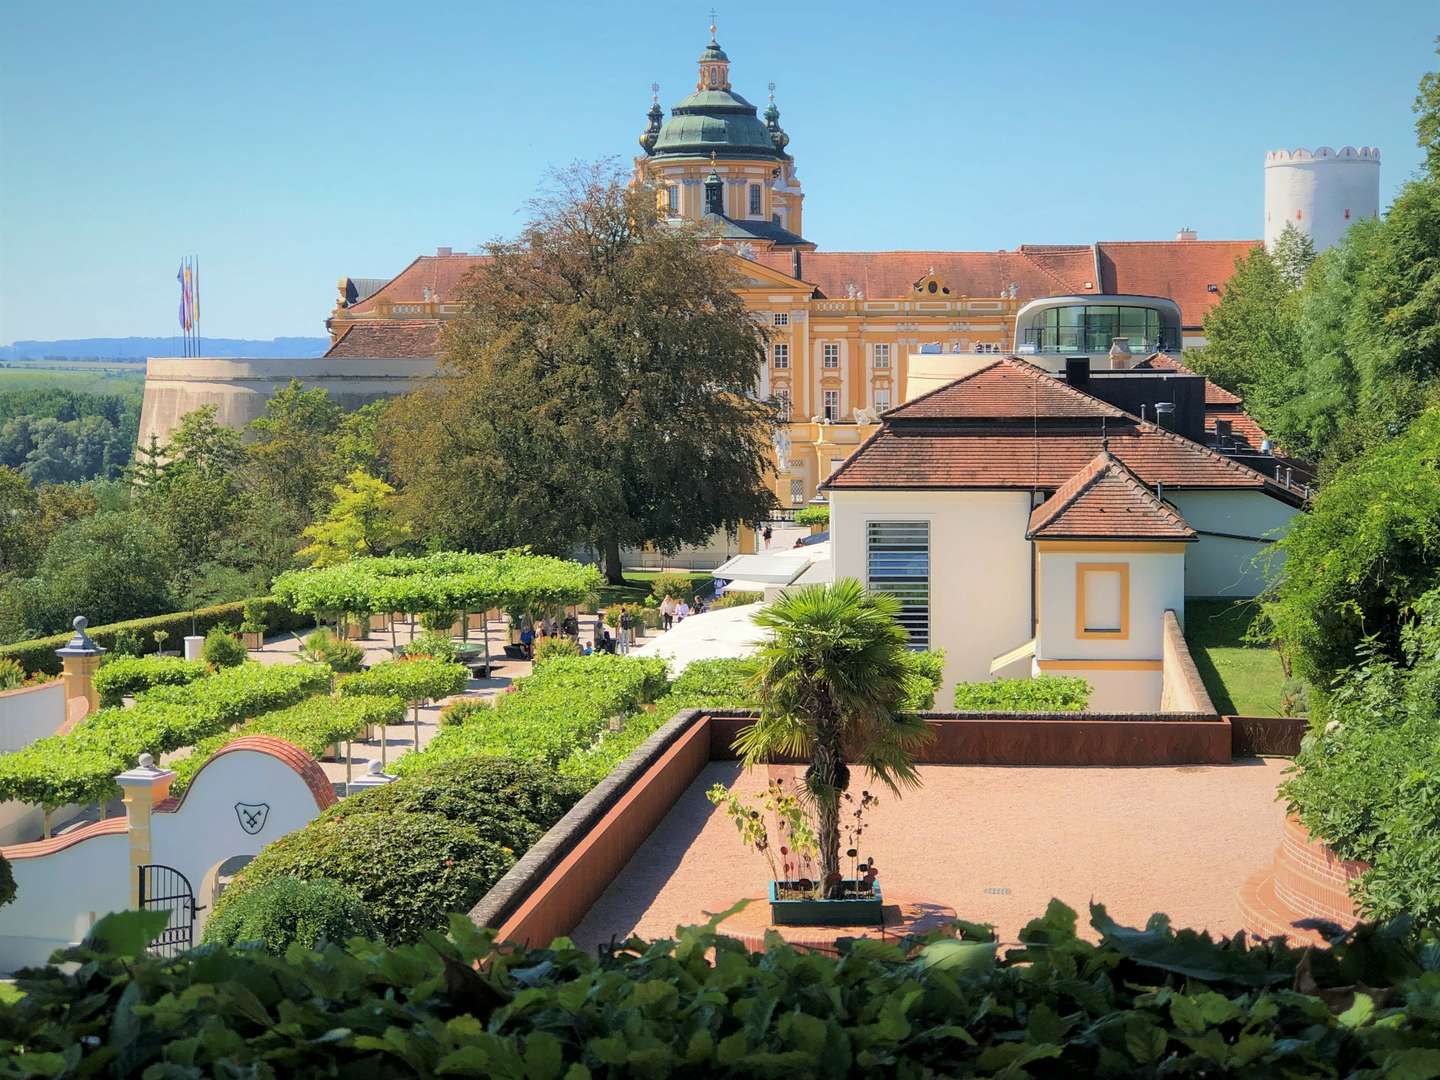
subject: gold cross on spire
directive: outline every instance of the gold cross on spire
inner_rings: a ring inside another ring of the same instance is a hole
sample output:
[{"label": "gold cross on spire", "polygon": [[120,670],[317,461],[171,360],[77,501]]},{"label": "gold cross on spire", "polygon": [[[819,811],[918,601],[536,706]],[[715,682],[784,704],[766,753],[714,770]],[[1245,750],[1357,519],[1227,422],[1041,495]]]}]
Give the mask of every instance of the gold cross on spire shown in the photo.
[{"label": "gold cross on spire", "polygon": [[717,17],[716,10],[712,7],[710,10],[710,32],[713,40],[715,39],[717,31]]}]

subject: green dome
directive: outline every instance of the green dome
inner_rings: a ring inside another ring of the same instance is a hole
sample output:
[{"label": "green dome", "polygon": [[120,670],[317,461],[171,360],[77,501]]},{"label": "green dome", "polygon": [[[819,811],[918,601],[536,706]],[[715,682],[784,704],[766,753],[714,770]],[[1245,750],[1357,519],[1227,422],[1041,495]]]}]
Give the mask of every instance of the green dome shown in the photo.
[{"label": "green dome", "polygon": [[670,118],[665,122],[653,147],[652,156],[709,156],[713,151],[717,156],[783,158],[783,153],[777,149],[771,133],[757,114],[756,108],[739,95],[727,90],[705,89],[688,95],[672,109]]}]

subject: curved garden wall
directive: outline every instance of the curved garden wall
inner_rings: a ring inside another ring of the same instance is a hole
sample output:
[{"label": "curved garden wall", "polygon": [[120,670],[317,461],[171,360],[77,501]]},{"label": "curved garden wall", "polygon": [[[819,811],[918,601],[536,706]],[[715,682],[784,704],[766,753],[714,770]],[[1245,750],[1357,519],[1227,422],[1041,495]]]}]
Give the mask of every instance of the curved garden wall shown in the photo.
[{"label": "curved garden wall", "polygon": [[1241,890],[1239,896],[1246,931],[1260,937],[1284,936],[1296,943],[1319,943],[1324,939],[1315,931],[1294,925],[1301,920],[1318,919],[1349,927],[1358,921],[1358,912],[1350,896],[1350,884],[1369,868],[1365,862],[1340,859],[1329,847],[1313,838],[1298,818],[1288,816],[1272,866],[1254,876]]}]

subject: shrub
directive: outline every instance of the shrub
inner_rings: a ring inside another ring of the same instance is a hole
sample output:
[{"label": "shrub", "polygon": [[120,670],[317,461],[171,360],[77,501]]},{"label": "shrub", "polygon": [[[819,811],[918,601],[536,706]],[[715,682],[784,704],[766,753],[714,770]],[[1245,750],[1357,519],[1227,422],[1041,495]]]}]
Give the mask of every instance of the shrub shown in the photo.
[{"label": "shrub", "polygon": [[268,845],[242,872],[223,897],[229,903],[238,902],[243,894],[283,875],[304,878],[329,877],[353,889],[368,908],[384,940],[391,942],[413,941],[425,930],[446,926],[446,913],[467,912],[514,863],[514,856],[499,845],[482,840],[472,828],[426,813],[365,813],[321,819]]},{"label": "shrub", "polygon": [[271,955],[282,956],[292,943],[311,950],[326,942],[342,942],[354,937],[379,938],[379,930],[365,904],[354,891],[334,880],[322,877],[304,880],[286,874],[232,896],[232,889],[222,894],[205,926],[204,941],[209,944],[228,945],[257,942]]},{"label": "shrub", "polygon": [[725,658],[692,661],[671,684],[670,691],[673,696],[711,695],[728,697],[742,703],[735,707],[747,707],[755,704],[754,685],[759,673],[759,663],[752,658]]},{"label": "shrub", "polygon": [[242,633],[254,633],[265,634],[268,630],[265,604],[257,598],[243,601],[243,617],[239,628]]},{"label": "shrub", "polygon": [[537,665],[544,661],[559,657],[576,657],[581,655],[581,649],[576,642],[567,637],[550,637],[541,642],[535,651],[534,661]]},{"label": "shrub", "polygon": [[443,632],[433,631],[426,631],[401,647],[401,655],[412,657],[427,657],[449,663],[454,663],[459,655],[459,646],[454,642],[447,631]]},{"label": "shrub", "polygon": [[21,687],[25,682],[27,674],[23,666],[17,661],[11,658],[0,658],[0,691],[15,689]]},{"label": "shrub", "polygon": [[[129,643],[139,639],[145,651],[159,651],[160,645],[150,646],[157,633],[166,635],[162,640],[179,639],[191,633],[192,613],[187,611],[91,627],[86,631],[96,643],[114,652],[124,652],[115,648],[117,634],[124,634]],[[73,635],[66,633],[0,646],[0,657],[15,658],[29,671],[57,674],[61,671],[61,660],[54,652],[65,645]],[[243,616],[245,600],[196,610],[193,615],[197,632],[204,633],[214,626],[232,623]],[[265,611],[267,621],[273,630],[280,631],[312,625],[314,619],[297,614],[272,597],[258,599]]]},{"label": "shrub", "polygon": [[16,884],[13,876],[13,872],[9,862],[1,852],[0,855],[0,908],[14,900],[16,893]]},{"label": "shrub", "polygon": [[187,661],[178,657],[144,656],[143,657],[129,656],[106,657],[94,677],[94,684],[102,707],[119,706],[125,698],[161,685],[175,686],[188,684],[210,673],[204,661]]},{"label": "shrub", "polygon": [[327,627],[320,627],[303,640],[299,654],[305,660],[326,665],[333,671],[341,674],[361,671],[365,656],[364,648],[355,643],[342,639]]},{"label": "shrub", "polygon": [[764,596],[763,592],[743,591],[735,591],[726,593],[714,600],[710,605],[710,610],[720,610],[763,602]]},{"label": "shrub", "polygon": [[558,775],[555,771],[533,763],[494,758],[465,758],[440,763],[430,769],[402,777],[386,785],[357,793],[325,811],[324,818],[352,817],[358,814],[430,814],[473,828],[481,838],[521,855],[577,802],[589,786]]},{"label": "shrub", "polygon": [[796,524],[808,527],[819,526],[823,528],[828,527],[830,519],[830,506],[806,506],[797,511],[794,518]]},{"label": "shrub", "polygon": [[925,711],[933,708],[936,696],[943,680],[944,649],[908,652],[907,663],[911,670],[905,680],[905,692],[901,707],[908,712]]},{"label": "shrub", "polygon": [[399,774],[425,769],[437,761],[478,755],[540,762],[554,766],[576,751],[591,746],[612,717],[624,714],[655,698],[665,687],[666,662],[653,658],[632,658],[601,654],[585,657],[555,657],[515,683],[513,692],[502,695],[482,722],[445,726],[423,751],[399,758],[393,771]]},{"label": "shrub", "polygon": [[446,610],[442,611],[431,611],[423,613],[420,620],[423,628],[432,633],[443,633],[448,638],[451,629],[461,616],[459,612],[454,610]]},{"label": "shrub", "polygon": [[1091,941],[1076,933],[1076,914],[1057,901],[1019,932],[1019,946],[1001,949],[974,925],[913,944],[871,940],[836,957],[773,942],[761,952],[702,927],[683,928],[674,939],[594,953],[563,940],[541,949],[505,947],[461,916],[420,945],[389,947],[363,942],[279,956],[217,945],[173,959],[144,954],[144,944],[164,927],[164,912],[127,912],[105,918],[53,965],[22,970],[0,1013],[0,1040],[18,1075],[247,1076],[717,1076],[736,1077],[951,1076],[1046,1076],[1423,1077],[1433,1075],[1440,1024],[1435,1009],[1434,945],[1408,938],[1403,927],[1363,928],[1331,947],[1298,949],[1173,929],[1163,915],[1139,929],[1120,927],[1098,903],[1091,906]]},{"label": "shrub", "polygon": [[217,669],[234,667],[244,663],[248,657],[247,651],[240,639],[227,629],[220,627],[212,627],[206,636],[201,653],[202,659]]},{"label": "shrub", "polygon": [[347,676],[339,682],[341,695],[364,695],[397,697],[410,704],[439,699],[464,692],[470,675],[464,666],[427,658],[415,658],[383,662],[362,673]]},{"label": "shrub", "polygon": [[1090,691],[1089,683],[1082,677],[1041,676],[1028,679],[997,679],[986,682],[962,683],[955,686],[954,707],[956,711],[987,713],[1064,712],[1084,712],[1088,704]]},{"label": "shrub", "polygon": [[703,582],[708,581],[708,575],[701,577],[687,573],[665,572],[657,575],[653,580],[651,586],[651,594],[657,601],[668,597],[678,600],[682,599],[689,600],[701,586]]},{"label": "shrub", "polygon": [[470,697],[465,697],[451,702],[441,710],[439,721],[441,726],[460,725],[481,719],[493,709],[493,704],[489,699]]},{"label": "shrub", "polygon": [[115,633],[110,650],[110,657],[138,657],[144,654],[144,642],[140,633],[134,629],[124,628]]}]

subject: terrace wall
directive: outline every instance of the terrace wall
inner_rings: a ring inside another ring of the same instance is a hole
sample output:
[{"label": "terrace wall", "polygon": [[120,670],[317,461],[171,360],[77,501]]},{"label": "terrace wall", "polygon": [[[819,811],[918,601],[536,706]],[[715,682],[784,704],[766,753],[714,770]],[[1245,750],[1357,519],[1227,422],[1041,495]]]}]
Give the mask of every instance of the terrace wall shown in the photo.
[{"label": "terrace wall", "polygon": [[1173,610],[1166,610],[1163,619],[1162,652],[1162,691],[1160,708],[1162,712],[1195,713],[1215,715],[1216,710],[1190,653],[1178,619]]}]

